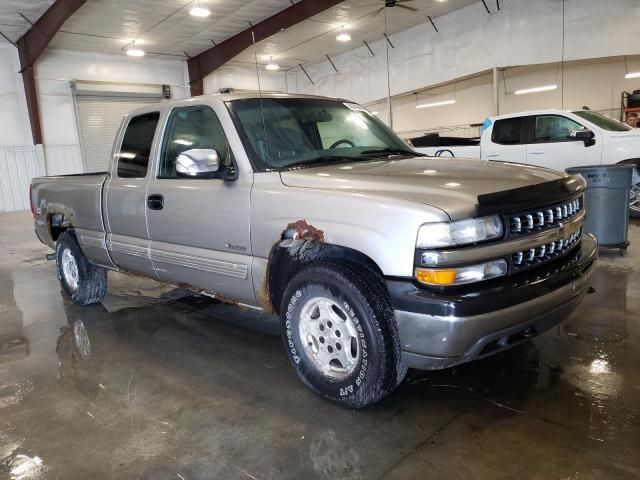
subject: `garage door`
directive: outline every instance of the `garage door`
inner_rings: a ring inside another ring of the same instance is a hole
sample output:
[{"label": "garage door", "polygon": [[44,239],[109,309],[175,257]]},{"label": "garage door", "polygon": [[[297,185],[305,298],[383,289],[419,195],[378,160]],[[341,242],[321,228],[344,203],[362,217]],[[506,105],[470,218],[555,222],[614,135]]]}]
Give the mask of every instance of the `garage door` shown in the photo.
[{"label": "garage door", "polygon": [[92,95],[83,94],[76,96],[76,105],[79,131],[84,163],[85,172],[91,172],[106,171],[108,168],[113,142],[123,116],[131,111],[141,107],[160,102],[161,96],[145,97]]}]

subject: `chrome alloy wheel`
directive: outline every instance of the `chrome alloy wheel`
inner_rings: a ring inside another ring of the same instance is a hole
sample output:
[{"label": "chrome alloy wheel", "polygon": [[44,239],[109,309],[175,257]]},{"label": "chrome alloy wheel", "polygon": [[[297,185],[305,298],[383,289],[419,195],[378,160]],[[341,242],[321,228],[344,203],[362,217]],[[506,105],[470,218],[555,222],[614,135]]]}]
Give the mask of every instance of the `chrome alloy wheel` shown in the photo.
[{"label": "chrome alloy wheel", "polygon": [[308,301],[301,310],[299,325],[300,338],[307,355],[322,374],[333,380],[343,380],[352,374],[359,362],[361,354],[361,348],[358,339],[356,325],[349,315],[334,301],[324,297],[314,297]]},{"label": "chrome alloy wheel", "polygon": [[71,251],[68,248],[63,251],[61,258],[62,264],[62,270],[65,282],[71,290],[75,292],[77,290],[79,282],[79,275],[77,263]]},{"label": "chrome alloy wheel", "polygon": [[632,186],[630,192],[630,210],[637,214],[640,214],[640,183]]}]

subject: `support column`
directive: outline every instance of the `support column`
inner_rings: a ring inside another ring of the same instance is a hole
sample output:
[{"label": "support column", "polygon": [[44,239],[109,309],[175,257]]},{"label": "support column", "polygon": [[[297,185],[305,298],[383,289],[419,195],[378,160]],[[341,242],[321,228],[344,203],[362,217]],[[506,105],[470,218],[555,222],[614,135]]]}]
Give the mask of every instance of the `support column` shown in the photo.
[{"label": "support column", "polygon": [[500,98],[499,81],[500,69],[497,67],[493,67],[493,88],[494,110],[494,115],[496,116],[500,115]]}]

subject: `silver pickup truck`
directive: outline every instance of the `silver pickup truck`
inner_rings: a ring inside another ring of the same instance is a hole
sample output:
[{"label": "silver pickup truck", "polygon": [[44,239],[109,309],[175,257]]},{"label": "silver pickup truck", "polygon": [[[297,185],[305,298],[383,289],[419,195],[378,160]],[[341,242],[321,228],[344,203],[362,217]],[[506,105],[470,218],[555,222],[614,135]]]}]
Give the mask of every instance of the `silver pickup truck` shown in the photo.
[{"label": "silver pickup truck", "polygon": [[413,151],[377,118],[358,105],[344,100],[284,94],[226,94],[200,97],[146,107],[125,116],[115,142],[108,173],[35,178],[30,195],[38,239],[55,250],[58,275],[63,289],[75,304],[98,303],[106,292],[107,270],[117,270],[145,276],[279,316],[286,351],[300,379],[315,392],[347,408],[365,407],[391,393],[403,379],[408,368],[441,369],[494,354],[547,330],[564,319],[581,301],[598,258],[595,238],[582,232],[584,180],[546,169],[498,162],[427,157]]}]

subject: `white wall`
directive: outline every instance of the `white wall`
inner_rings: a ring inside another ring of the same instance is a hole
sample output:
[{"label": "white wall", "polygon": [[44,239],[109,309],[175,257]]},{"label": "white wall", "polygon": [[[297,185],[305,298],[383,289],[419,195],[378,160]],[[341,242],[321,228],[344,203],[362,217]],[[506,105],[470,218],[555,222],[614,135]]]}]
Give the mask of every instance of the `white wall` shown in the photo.
[{"label": "white wall", "polygon": [[[395,48],[390,49],[391,94],[395,95],[460,78],[493,68],[556,62],[562,59],[562,2],[558,0],[501,0],[501,11],[488,15],[480,2],[435,19],[439,34],[427,22],[391,36]],[[635,0],[565,0],[565,60],[574,60],[635,54],[640,50],[633,34],[640,21],[640,3]],[[343,97],[366,103],[385,97],[387,92],[385,42],[380,40],[371,43],[375,56],[371,55],[364,46],[332,58],[340,73],[335,73],[327,61],[306,68],[315,84],[310,84],[304,73],[297,69],[288,73],[290,91]]]},{"label": "white wall", "polygon": [[44,174],[44,162],[41,152],[33,146],[29,121],[23,87],[17,50],[10,44],[0,44],[0,212],[29,209],[28,186],[31,178],[35,175]]},{"label": "white wall", "polygon": [[242,90],[258,90],[258,73],[260,81],[260,88],[264,91],[272,91],[285,92],[287,89],[285,81],[285,74],[281,71],[268,71],[261,65],[257,71],[255,66],[250,65],[230,64],[226,64],[204,78],[204,94],[217,93],[222,88],[232,88]]},{"label": "white wall", "polygon": [[112,84],[118,84],[118,88],[134,91],[139,84],[151,84],[155,85],[168,84],[172,86],[172,96],[177,99],[189,96],[189,91],[184,74],[183,62],[178,60],[165,60],[145,57],[135,58],[119,55],[79,52],[52,49],[46,51],[37,63],[36,76],[45,155],[47,160],[47,171],[53,174],[76,173],[82,166],[80,162],[81,155],[73,101],[70,86],[72,80],[88,82],[108,82]]},{"label": "white wall", "polygon": [[6,146],[27,145],[31,143],[31,133],[24,92],[20,70],[20,66],[17,49],[11,45],[5,43],[0,45],[0,127],[0,146]]},{"label": "white wall", "polygon": [[[499,90],[500,113],[504,114],[539,109],[576,109],[585,106],[618,118],[620,111],[621,92],[640,89],[640,79],[625,79],[627,67],[622,59],[605,59],[564,64],[564,90],[562,86],[562,75],[558,65],[549,65],[512,68],[500,73]],[[476,78],[448,84],[417,95],[408,95],[392,98],[394,129],[403,136],[410,137],[428,131],[439,131],[444,135],[467,136],[477,134],[479,129],[469,129],[467,125],[481,123],[485,118],[494,114],[492,73]],[[514,95],[515,90],[557,83],[558,90],[522,95]],[[387,103],[385,99],[366,104],[369,110],[378,112],[381,119],[387,121]],[[415,105],[453,99],[456,104],[417,110]],[[640,61],[628,60],[628,70],[640,71]]]},{"label": "white wall", "polygon": [[75,115],[69,82],[73,80],[89,82],[106,82],[117,84],[117,88],[135,91],[143,84],[155,85],[168,84],[172,86],[172,94],[175,99],[190,96],[183,62],[179,60],[167,60],[148,58],[131,58],[124,55],[115,55],[69,51],[52,49],[45,52],[38,62],[35,71],[43,139],[43,149],[33,145],[22,80],[17,52],[13,46],[2,44],[0,48],[0,132],[0,212],[28,208],[28,186],[32,175],[79,173],[83,168]]},{"label": "white wall", "polygon": [[174,60],[163,60],[145,57],[139,58],[128,57],[124,54],[118,55],[78,52],[53,49],[46,51],[37,63],[36,74],[43,131],[43,142],[48,145],[59,144],[78,144],[78,137],[69,82],[73,80],[105,82],[123,84],[168,84],[172,86],[172,94],[174,98],[183,98],[190,95],[185,81],[182,61]]}]

